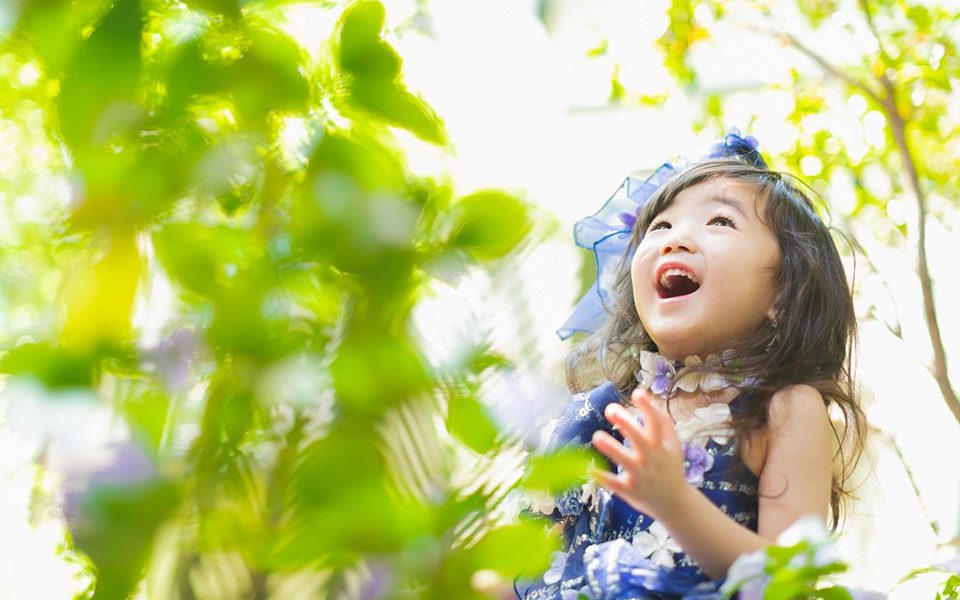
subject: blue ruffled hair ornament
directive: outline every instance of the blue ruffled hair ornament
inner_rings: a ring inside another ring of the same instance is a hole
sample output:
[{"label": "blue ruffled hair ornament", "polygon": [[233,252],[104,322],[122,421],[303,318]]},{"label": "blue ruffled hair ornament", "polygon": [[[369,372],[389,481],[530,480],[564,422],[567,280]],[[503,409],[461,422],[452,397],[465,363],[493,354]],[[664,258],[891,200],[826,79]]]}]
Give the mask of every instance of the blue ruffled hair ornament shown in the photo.
[{"label": "blue ruffled hair ornament", "polygon": [[625,254],[638,216],[655,191],[674,176],[699,162],[721,158],[736,157],[760,168],[767,169],[767,164],[758,150],[758,141],[752,136],[742,137],[738,128],[731,127],[720,142],[714,144],[704,156],[694,161],[679,160],[676,165],[666,162],[644,180],[628,176],[614,193],[597,212],[577,222],[574,228],[574,238],[577,245],[594,253],[597,277],[594,282],[577,304],[569,317],[557,332],[560,339],[566,339],[576,333],[592,333],[600,327],[607,317],[606,304],[609,298],[618,264]]}]

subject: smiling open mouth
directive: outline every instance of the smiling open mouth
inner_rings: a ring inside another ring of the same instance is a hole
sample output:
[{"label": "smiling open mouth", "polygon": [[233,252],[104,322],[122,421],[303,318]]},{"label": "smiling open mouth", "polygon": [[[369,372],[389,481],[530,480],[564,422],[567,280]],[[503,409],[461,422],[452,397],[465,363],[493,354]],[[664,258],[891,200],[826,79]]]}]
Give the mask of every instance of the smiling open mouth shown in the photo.
[{"label": "smiling open mouth", "polygon": [[700,282],[691,274],[678,269],[670,269],[664,271],[657,282],[657,293],[662,298],[671,298],[683,296],[691,294],[697,291],[700,287]]}]

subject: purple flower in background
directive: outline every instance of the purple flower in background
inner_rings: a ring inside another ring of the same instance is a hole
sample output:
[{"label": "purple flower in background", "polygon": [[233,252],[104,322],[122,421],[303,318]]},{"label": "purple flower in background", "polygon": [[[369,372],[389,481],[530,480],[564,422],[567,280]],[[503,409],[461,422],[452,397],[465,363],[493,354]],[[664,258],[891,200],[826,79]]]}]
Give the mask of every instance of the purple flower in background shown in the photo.
[{"label": "purple flower in background", "polygon": [[144,355],[148,362],[159,375],[169,389],[173,391],[182,391],[189,387],[190,381],[190,363],[202,350],[201,341],[194,330],[187,328],[181,328],[172,333],[155,346],[144,350]]},{"label": "purple flower in background", "polygon": [[689,443],[684,446],[684,475],[686,480],[693,486],[698,487],[704,482],[704,474],[712,468],[714,461],[714,457],[708,453],[705,447],[697,444]]},{"label": "purple flower in background", "polygon": [[379,561],[373,561],[367,564],[368,574],[361,588],[357,597],[361,600],[378,600],[386,596],[392,585],[392,570],[386,563]]},{"label": "purple flower in background", "polygon": [[65,475],[63,508],[65,520],[72,533],[76,536],[78,528],[90,526],[87,503],[93,490],[107,486],[132,486],[146,482],[154,478],[157,472],[153,462],[136,443],[130,440],[112,443],[105,451],[106,457],[104,463],[87,472],[70,472]]}]

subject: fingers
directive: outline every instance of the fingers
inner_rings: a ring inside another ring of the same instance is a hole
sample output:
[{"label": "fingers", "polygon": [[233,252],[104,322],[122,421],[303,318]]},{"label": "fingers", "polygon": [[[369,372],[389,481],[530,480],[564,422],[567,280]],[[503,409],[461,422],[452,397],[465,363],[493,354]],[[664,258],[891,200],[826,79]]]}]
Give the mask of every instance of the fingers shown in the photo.
[{"label": "fingers", "polygon": [[591,472],[592,475],[601,486],[622,497],[629,497],[630,491],[629,485],[622,479],[616,475],[607,471],[596,469]]},{"label": "fingers", "polygon": [[605,408],[604,413],[607,420],[612,424],[618,427],[619,431],[641,455],[648,447],[647,441],[640,426],[636,421],[633,416],[629,414],[623,406],[615,403],[611,403]]},{"label": "fingers", "polygon": [[650,403],[646,393],[639,389],[635,389],[631,397],[634,405],[638,407],[643,417],[645,434],[647,442],[651,445],[656,446],[660,444],[661,434],[662,420]]},{"label": "fingers", "polygon": [[636,454],[625,447],[609,434],[603,431],[596,431],[593,436],[592,441],[595,448],[612,461],[627,470],[637,463],[642,463],[642,455]]}]

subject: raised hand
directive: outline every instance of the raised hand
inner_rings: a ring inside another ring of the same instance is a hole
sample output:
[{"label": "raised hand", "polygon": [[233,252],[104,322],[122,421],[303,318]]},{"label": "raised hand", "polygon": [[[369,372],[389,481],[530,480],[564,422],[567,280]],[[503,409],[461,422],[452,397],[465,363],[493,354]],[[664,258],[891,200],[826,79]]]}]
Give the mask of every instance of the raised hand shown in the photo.
[{"label": "raised hand", "polygon": [[620,473],[616,474],[597,469],[592,473],[599,483],[620,497],[633,507],[656,519],[660,519],[689,484],[685,481],[683,467],[684,453],[671,419],[665,412],[651,404],[647,392],[638,389],[632,393],[632,402],[639,408],[643,421],[642,425],[621,405],[613,402],[606,407],[604,417],[617,428],[629,445],[622,444],[606,432],[598,431],[593,435],[593,443],[599,452],[621,467]]}]

